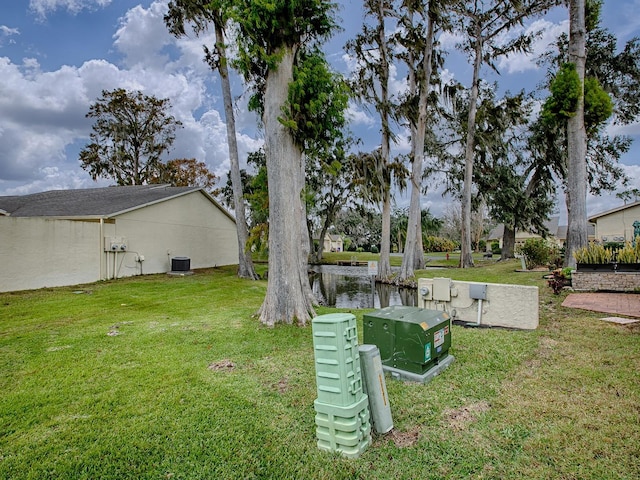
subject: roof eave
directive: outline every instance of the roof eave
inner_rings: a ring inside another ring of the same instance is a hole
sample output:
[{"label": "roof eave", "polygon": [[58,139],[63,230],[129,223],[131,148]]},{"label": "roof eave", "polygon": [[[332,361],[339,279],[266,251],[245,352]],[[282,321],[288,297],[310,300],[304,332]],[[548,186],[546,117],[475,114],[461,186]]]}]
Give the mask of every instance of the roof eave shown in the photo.
[{"label": "roof eave", "polygon": [[590,222],[595,222],[596,219],[627,209],[636,206],[640,205],[640,201],[637,201],[630,204],[626,204],[616,208],[603,212],[593,215],[586,219]]},{"label": "roof eave", "polygon": [[236,221],[234,217],[202,187],[195,187],[166,197],[142,204],[140,204],[130,208],[115,212],[102,216],[104,218],[111,218],[157,204],[186,195],[199,191],[218,208],[230,219],[235,223]]},{"label": "roof eave", "polygon": [[192,189],[186,190],[182,192],[177,193],[173,195],[165,197],[145,203],[136,205],[132,207],[122,210],[110,213],[104,216],[105,218],[109,218],[117,216],[134,211],[153,205],[161,203],[185,195],[190,194],[194,192],[202,189],[202,187],[193,187]]}]

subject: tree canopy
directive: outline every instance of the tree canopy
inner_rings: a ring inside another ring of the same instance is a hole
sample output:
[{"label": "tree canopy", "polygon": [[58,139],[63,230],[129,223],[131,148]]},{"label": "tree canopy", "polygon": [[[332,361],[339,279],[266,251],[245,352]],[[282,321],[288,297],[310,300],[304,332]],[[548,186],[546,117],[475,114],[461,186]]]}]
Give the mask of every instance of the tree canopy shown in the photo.
[{"label": "tree canopy", "polygon": [[169,99],[161,99],[139,92],[131,92],[121,88],[110,91],[103,90],[101,96],[91,107],[86,117],[95,119],[90,136],[91,142],[83,148],[80,154],[81,165],[95,181],[98,177],[114,179],[118,185],[138,185],[148,183],[160,174],[162,159],[169,151],[175,138],[175,131],[182,123],[168,113],[171,106]]}]

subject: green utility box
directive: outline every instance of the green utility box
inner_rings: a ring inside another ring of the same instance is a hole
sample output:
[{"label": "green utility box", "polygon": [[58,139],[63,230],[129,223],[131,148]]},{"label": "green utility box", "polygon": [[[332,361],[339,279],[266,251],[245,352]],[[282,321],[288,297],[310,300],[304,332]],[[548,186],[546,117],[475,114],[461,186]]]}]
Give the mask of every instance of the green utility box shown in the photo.
[{"label": "green utility box", "polygon": [[372,344],[378,346],[384,369],[396,377],[413,381],[426,382],[453,362],[454,358],[449,353],[451,342],[451,323],[449,315],[443,311],[404,306],[392,306],[363,315],[363,330],[364,344]]},{"label": "green utility box", "polygon": [[364,451],[371,442],[371,429],[368,396],[364,393],[359,352],[356,319],[354,315],[346,313],[337,313],[317,316],[312,322],[312,329],[318,398],[314,401],[317,444],[319,449],[331,452],[338,452],[347,457],[356,458]]}]

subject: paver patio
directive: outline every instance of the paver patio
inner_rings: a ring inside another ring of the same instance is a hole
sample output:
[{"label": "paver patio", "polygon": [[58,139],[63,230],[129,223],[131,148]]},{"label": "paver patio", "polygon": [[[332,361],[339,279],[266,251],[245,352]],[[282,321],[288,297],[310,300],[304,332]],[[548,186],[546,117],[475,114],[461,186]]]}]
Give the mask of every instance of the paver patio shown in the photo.
[{"label": "paver patio", "polygon": [[627,316],[631,317],[640,318],[640,294],[628,293],[612,293],[599,292],[595,293],[575,293],[569,294],[563,302],[561,306],[568,307]]}]

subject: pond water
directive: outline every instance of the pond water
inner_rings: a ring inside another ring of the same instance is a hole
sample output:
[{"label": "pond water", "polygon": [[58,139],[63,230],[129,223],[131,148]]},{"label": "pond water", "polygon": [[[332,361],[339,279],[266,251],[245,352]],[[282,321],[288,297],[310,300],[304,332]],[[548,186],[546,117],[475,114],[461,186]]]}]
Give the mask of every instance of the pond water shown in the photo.
[{"label": "pond water", "polygon": [[417,306],[417,290],[378,283],[374,284],[372,277],[368,275],[368,267],[327,265],[311,266],[310,273],[310,281],[313,292],[320,304],[340,308],[383,308],[394,305]]}]

